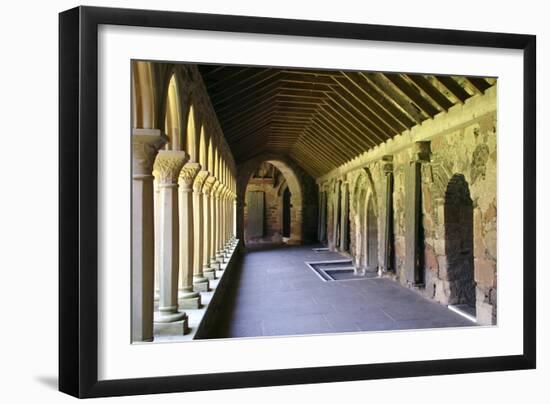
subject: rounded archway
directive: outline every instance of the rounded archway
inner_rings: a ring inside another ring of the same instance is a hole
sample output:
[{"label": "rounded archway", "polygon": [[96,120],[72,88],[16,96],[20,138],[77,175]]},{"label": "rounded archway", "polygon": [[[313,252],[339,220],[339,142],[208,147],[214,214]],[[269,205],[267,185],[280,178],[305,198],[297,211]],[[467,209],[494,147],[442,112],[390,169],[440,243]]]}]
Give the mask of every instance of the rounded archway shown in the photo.
[{"label": "rounded archway", "polygon": [[244,202],[244,239],[247,244],[256,243],[267,243],[276,244],[280,243],[299,244],[302,240],[302,219],[301,215],[302,203],[302,190],[295,173],[287,166],[277,160],[268,160],[260,163],[250,175],[245,189]]},{"label": "rounded archway", "polygon": [[[239,166],[237,201],[237,236],[246,242],[251,240],[247,235],[248,218],[250,203],[261,210],[263,204],[264,213],[263,226],[266,227],[267,213],[269,213],[269,220],[273,221],[278,229],[276,236],[273,232],[256,239],[271,242],[283,242],[283,214],[282,210],[283,206],[284,188],[280,187],[277,197],[277,202],[281,209],[269,211],[269,203],[266,199],[266,193],[253,195],[254,201],[250,200],[246,189],[250,192],[249,183],[258,175],[261,179],[267,167],[271,166],[273,171],[279,172],[280,178],[278,182],[268,174],[263,182],[270,183],[276,187],[284,181],[284,186],[288,188],[289,200],[288,208],[289,222],[289,237],[284,237],[284,241],[288,244],[302,244],[304,240],[304,189],[298,173],[292,162],[281,156],[273,155],[261,155]],[[260,211],[253,220],[259,225],[262,216]],[[259,188],[252,192],[263,192]],[[260,234],[257,228],[256,237]]]}]

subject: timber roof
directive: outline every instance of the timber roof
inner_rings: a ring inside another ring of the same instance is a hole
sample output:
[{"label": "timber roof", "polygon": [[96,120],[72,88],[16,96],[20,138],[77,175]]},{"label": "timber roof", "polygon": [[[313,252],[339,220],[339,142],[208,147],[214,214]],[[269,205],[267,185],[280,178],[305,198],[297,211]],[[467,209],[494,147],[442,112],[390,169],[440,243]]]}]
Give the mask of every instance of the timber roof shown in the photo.
[{"label": "timber roof", "polygon": [[238,165],[261,153],[272,152],[290,156],[314,177],[319,177],[371,148],[416,125],[439,114],[477,94],[481,94],[496,83],[495,78],[365,72],[236,66],[226,65],[198,65],[227,141]]}]

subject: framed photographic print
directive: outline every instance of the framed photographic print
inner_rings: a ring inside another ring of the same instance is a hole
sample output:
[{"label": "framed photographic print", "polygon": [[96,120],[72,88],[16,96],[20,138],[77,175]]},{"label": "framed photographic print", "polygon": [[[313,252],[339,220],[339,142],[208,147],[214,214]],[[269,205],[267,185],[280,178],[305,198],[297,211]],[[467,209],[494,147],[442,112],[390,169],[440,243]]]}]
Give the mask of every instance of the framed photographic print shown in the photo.
[{"label": "framed photographic print", "polygon": [[534,368],[536,363],[535,316],[535,36],[526,35],[143,10],[80,7],[60,13],[60,267],[59,390],[77,397],[93,397],[478,372]]}]

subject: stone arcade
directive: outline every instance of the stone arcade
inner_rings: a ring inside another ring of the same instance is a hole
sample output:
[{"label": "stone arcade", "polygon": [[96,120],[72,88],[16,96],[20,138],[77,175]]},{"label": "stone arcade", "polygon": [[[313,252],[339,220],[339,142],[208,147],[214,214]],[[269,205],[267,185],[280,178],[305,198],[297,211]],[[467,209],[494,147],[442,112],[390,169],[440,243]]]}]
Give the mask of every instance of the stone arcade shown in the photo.
[{"label": "stone arcade", "polygon": [[[132,240],[132,342],[202,338],[273,335],[497,324],[497,198],[496,79],[492,78],[158,63],[134,60],[132,67],[132,141],[133,147]],[[308,262],[339,262],[352,268],[351,282],[322,282]]]}]

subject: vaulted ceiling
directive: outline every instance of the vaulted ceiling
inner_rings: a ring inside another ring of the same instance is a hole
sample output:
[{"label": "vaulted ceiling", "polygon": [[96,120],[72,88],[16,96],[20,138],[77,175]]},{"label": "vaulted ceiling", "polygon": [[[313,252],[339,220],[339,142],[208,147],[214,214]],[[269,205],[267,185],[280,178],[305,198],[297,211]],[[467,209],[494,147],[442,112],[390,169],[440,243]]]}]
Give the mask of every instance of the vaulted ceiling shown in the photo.
[{"label": "vaulted ceiling", "polygon": [[320,176],[371,148],[424,121],[477,94],[481,94],[497,82],[490,78],[318,70],[269,68],[237,66],[198,65],[224,134],[238,165],[263,152],[275,152],[290,156],[314,177]]}]

